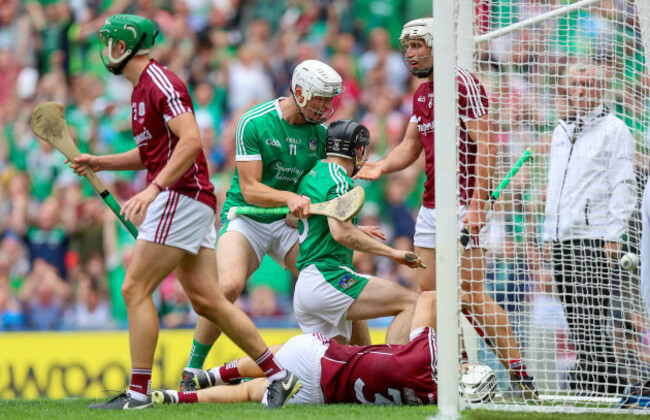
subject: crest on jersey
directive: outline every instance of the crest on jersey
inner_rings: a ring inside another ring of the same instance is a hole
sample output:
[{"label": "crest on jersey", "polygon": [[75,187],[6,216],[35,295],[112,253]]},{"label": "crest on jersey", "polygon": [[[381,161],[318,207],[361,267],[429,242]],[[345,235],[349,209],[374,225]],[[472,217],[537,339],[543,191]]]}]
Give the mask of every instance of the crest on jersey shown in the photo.
[{"label": "crest on jersey", "polygon": [[138,110],[139,116],[144,116],[145,114],[145,104],[144,102],[140,102],[139,104],[139,108]]},{"label": "crest on jersey", "polygon": [[309,150],[312,151],[316,151],[317,149],[317,140],[315,139],[310,139],[309,142]]}]

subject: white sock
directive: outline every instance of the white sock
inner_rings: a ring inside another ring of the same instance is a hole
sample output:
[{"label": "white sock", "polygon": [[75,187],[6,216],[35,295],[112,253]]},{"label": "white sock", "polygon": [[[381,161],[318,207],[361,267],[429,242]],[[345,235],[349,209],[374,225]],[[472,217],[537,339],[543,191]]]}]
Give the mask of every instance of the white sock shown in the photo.
[{"label": "white sock", "polygon": [[185,367],[184,370],[185,371],[193,373],[195,375],[203,371],[199,368],[195,368]]},{"label": "white sock", "polygon": [[226,383],[222,378],[220,374],[220,370],[221,366],[207,370],[215,376],[215,383],[212,385],[226,385]]},{"label": "white sock", "polygon": [[147,395],[134,391],[133,391],[129,389],[127,392],[127,395],[132,398],[138,401],[143,401],[141,402],[147,401],[148,397]]},{"label": "white sock", "polygon": [[288,374],[287,370],[285,369],[282,370],[268,377],[269,383],[277,380],[281,380],[285,378]]},{"label": "white sock", "polygon": [[178,404],[179,397],[178,396],[178,391],[174,390],[168,390],[164,391],[171,395],[173,400],[173,404]]}]

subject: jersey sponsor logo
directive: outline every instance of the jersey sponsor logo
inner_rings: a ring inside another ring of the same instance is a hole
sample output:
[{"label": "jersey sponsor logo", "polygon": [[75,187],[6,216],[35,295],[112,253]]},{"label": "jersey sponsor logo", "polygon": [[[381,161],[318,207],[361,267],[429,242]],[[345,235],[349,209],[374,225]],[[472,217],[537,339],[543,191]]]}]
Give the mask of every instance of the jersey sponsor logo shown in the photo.
[{"label": "jersey sponsor logo", "polygon": [[267,170],[273,175],[275,179],[282,181],[288,181],[297,184],[299,180],[302,176],[302,171],[292,166],[288,163],[278,159],[273,161],[267,165]]},{"label": "jersey sponsor logo", "polygon": [[135,141],[138,146],[145,145],[147,140],[151,139],[152,137],[151,133],[150,133],[146,127],[143,127],[143,131],[134,137]]},{"label": "jersey sponsor logo", "polygon": [[277,147],[281,147],[281,144],[279,140],[275,139],[268,138],[265,140],[265,144],[270,146]]},{"label": "jersey sponsor logo", "polygon": [[287,137],[286,140],[289,143],[300,145],[302,140],[298,139]]},{"label": "jersey sponsor logo", "polygon": [[309,150],[312,151],[317,151],[317,139],[310,139],[309,142]]},{"label": "jersey sponsor logo", "polygon": [[417,119],[418,131],[423,134],[428,134],[434,132],[435,129],[433,121],[422,123],[421,124],[422,117],[418,115]]},{"label": "jersey sponsor logo", "polygon": [[349,289],[357,283],[357,279],[348,274],[345,275],[345,276],[338,281],[338,286],[345,290]]},{"label": "jersey sponsor logo", "polygon": [[426,100],[426,98],[422,95],[418,97],[417,101],[420,102],[424,103]]}]

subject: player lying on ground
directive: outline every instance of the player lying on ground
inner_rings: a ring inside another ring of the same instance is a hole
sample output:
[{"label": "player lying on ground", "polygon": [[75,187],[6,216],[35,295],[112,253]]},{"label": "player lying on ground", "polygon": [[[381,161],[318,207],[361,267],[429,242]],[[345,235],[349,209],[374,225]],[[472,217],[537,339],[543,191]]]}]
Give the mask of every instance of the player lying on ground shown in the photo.
[{"label": "player lying on ground", "polygon": [[[436,321],[435,291],[420,294],[411,326],[410,342],[405,345],[386,345],[362,346],[342,345],[317,333],[300,335],[292,338],[282,346],[273,347],[274,351],[279,348],[276,356],[281,363],[301,378],[304,387],[287,403],[294,404],[318,404],[345,403],[415,405],[437,403],[437,355],[436,336],[433,327]],[[179,392],[174,390],[152,391],[153,403],[168,404],[205,402],[218,403],[235,403],[252,401],[266,403],[267,398],[266,389],[268,381],[251,358],[246,357],[220,367],[199,373],[195,378],[199,390],[195,392]],[[491,398],[496,388],[496,378],[493,371],[485,365],[468,365],[461,379],[461,390],[470,401],[481,401]],[[234,385],[225,385],[244,377],[255,377],[259,379]],[[464,294],[461,299],[464,306],[470,301]]]},{"label": "player lying on ground", "polygon": [[[343,343],[350,343],[353,321],[389,316],[395,317],[388,328],[385,342],[392,344],[406,344],[409,340],[409,329],[418,295],[394,282],[372,276],[357,273],[352,262],[353,250],[392,258],[395,262],[415,268],[422,264],[418,257],[408,259],[413,252],[391,248],[358,229],[352,221],[343,222],[331,217],[315,215],[298,220],[299,246],[297,267],[300,272],[295,288],[293,304],[295,316],[303,333],[321,333],[327,338],[336,338]],[[342,196],[354,187],[351,177],[361,168],[367,159],[370,140],[367,128],[349,119],[331,122],[326,135],[326,159],[319,162],[302,178],[297,193],[314,203],[320,203]]]}]

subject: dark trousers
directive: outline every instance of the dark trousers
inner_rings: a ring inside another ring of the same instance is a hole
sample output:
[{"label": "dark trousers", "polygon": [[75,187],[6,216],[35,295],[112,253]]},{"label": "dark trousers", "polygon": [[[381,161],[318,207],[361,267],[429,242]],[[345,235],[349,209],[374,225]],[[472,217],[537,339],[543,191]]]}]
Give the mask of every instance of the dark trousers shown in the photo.
[{"label": "dark trousers", "polygon": [[604,254],[602,240],[572,240],[553,243],[552,256],[555,284],[556,290],[561,299],[564,311],[576,351],[576,367],[569,375],[569,388],[579,393],[619,394],[627,383],[617,374],[618,370],[611,335],[611,306],[610,302],[612,269]]}]

